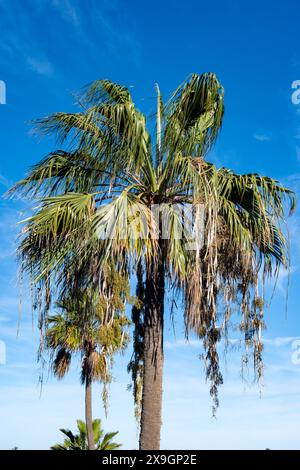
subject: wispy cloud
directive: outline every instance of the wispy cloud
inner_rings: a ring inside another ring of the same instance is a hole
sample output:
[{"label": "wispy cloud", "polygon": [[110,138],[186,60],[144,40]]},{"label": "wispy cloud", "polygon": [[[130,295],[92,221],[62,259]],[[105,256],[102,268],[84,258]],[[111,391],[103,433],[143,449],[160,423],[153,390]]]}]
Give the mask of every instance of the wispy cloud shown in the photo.
[{"label": "wispy cloud", "polygon": [[7,179],[4,175],[0,174],[0,184],[4,186],[7,190],[8,189],[12,186],[12,182]]},{"label": "wispy cloud", "polygon": [[271,135],[269,134],[254,134],[254,139],[260,142],[266,142],[271,140]]},{"label": "wispy cloud", "polygon": [[[11,65],[10,70],[19,70],[20,66],[20,61],[27,66],[29,70],[44,76],[49,77],[53,75],[54,68],[46,52],[37,38],[36,32],[36,26],[27,11],[27,7],[20,2],[13,5],[9,2],[5,0],[0,3],[0,21],[1,39],[0,48],[2,52],[1,57],[1,61],[6,62],[9,60]],[[33,1],[31,7],[37,14],[40,13],[39,6],[39,2]]]},{"label": "wispy cloud", "polygon": [[[10,73],[19,73],[20,68],[27,67],[27,70],[47,79],[54,78],[58,81],[64,81],[68,70],[75,70],[80,66],[80,71],[89,70],[99,66],[99,61],[107,61],[108,57],[114,61],[126,57],[128,63],[139,66],[141,56],[140,43],[134,32],[134,24],[131,17],[126,15],[126,11],[119,1],[104,1],[89,0],[88,5],[76,0],[32,0],[32,15],[27,14],[26,7],[21,1],[12,6],[9,0],[5,0],[0,3],[0,28],[1,32],[0,55],[0,64],[10,63]],[[39,37],[37,23],[43,24],[43,42]],[[61,65],[62,57],[65,57],[66,66],[65,73],[61,74]],[[59,53],[52,47],[55,41],[60,42],[60,49]],[[72,73],[72,80],[74,80],[76,73]],[[81,60],[77,61],[80,55]]]},{"label": "wispy cloud", "polygon": [[54,74],[54,70],[53,66],[50,61],[46,59],[42,60],[41,60],[31,56],[27,58],[27,62],[31,69],[38,74],[50,77]]},{"label": "wispy cloud", "polygon": [[77,9],[74,4],[73,2],[73,4],[68,0],[52,0],[52,5],[58,10],[62,17],[62,18],[71,23],[77,28],[81,27],[80,17]]},{"label": "wispy cloud", "polygon": [[135,64],[139,64],[141,52],[140,42],[136,37],[132,26],[123,11],[122,16],[120,13],[120,2],[110,2],[104,1],[100,3],[92,0],[91,5],[90,24],[99,35],[99,39],[104,47],[104,49],[117,58],[125,55],[129,61]]},{"label": "wispy cloud", "polygon": [[300,147],[298,146],[296,146],[296,154],[298,163],[300,164]]},{"label": "wispy cloud", "polygon": [[264,339],[264,343],[278,347],[280,347],[285,346],[290,344],[294,341],[299,339],[299,336],[287,336],[283,337],[279,337],[271,338]]},{"label": "wispy cloud", "polygon": [[[192,340],[188,341],[183,339],[180,339],[176,341],[165,341],[165,348],[169,350],[171,349],[190,348],[196,348],[200,349],[202,344],[201,340]],[[300,338],[299,336],[284,336],[282,337],[266,338],[262,341],[268,345],[278,347],[282,347],[287,345]],[[240,343],[240,340],[236,338],[229,338],[228,340],[229,344],[235,345]]]}]

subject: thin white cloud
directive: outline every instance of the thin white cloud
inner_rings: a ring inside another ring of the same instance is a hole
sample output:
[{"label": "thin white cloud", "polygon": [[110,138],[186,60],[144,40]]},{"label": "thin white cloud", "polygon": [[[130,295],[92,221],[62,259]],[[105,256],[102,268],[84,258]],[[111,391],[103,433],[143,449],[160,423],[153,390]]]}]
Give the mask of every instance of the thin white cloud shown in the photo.
[{"label": "thin white cloud", "polygon": [[[169,350],[173,349],[188,348],[201,348],[202,343],[201,340],[191,340],[189,341],[182,339],[175,341],[165,341],[165,348]],[[269,345],[278,347],[285,346],[300,338],[299,336],[287,336],[283,337],[279,337],[269,338],[262,339],[264,343]],[[230,345],[236,345],[240,343],[240,339],[234,338],[229,338],[228,341]]]},{"label": "thin white cloud", "polygon": [[[120,7],[119,3],[107,2],[103,1],[102,5],[96,2],[93,3],[91,19],[92,25],[98,29],[104,43],[105,47],[109,52],[111,54],[117,57],[124,54],[136,64],[140,64],[140,56],[141,52],[140,47],[140,43],[134,35],[132,27],[130,27],[125,17],[120,15]],[[122,33],[120,36],[120,29]]]},{"label": "thin white cloud", "polygon": [[46,77],[50,77],[54,74],[54,70],[53,66],[49,60],[45,59],[40,60],[35,57],[29,57],[27,58],[27,62],[31,69],[35,72],[41,75],[48,76]]},{"label": "thin white cloud", "polygon": [[254,134],[254,139],[258,141],[263,142],[269,141],[271,140],[271,136],[268,134]]},{"label": "thin white cloud", "polygon": [[12,182],[7,179],[6,177],[1,174],[0,175],[0,184],[4,186],[7,190],[8,189],[12,186]]},{"label": "thin white cloud", "polygon": [[[30,15],[27,14],[26,6],[21,2],[13,6],[10,4],[13,2],[0,2],[0,19],[1,41],[0,48],[2,52],[0,62],[7,63],[8,60],[11,65],[11,71],[18,72],[20,67],[20,61],[28,66],[30,70],[41,75],[49,77],[53,75],[53,66],[39,40],[36,34],[36,27]],[[39,10],[39,2],[33,1],[32,7],[37,13]]]},{"label": "thin white cloud", "polygon": [[80,19],[79,14],[74,4],[73,4],[68,0],[52,0],[52,4],[59,12],[63,18],[64,19],[72,23],[76,28],[80,28]]},{"label": "thin white cloud", "polygon": [[293,173],[285,177],[282,181],[282,183],[290,186],[293,191],[298,192],[299,192],[300,186],[300,174],[299,172],[297,173]]},{"label": "thin white cloud", "polygon": [[300,163],[300,147],[298,146],[296,146],[296,154],[298,163]]},{"label": "thin white cloud", "polygon": [[201,345],[200,341],[194,340],[187,341],[182,339],[172,342],[173,341],[166,341],[165,344],[165,348],[168,349],[172,349],[186,347],[198,347]]},{"label": "thin white cloud", "polygon": [[264,343],[275,346],[282,347],[280,346],[285,346],[300,338],[299,336],[285,336],[287,337],[282,337],[268,338],[264,339]]}]

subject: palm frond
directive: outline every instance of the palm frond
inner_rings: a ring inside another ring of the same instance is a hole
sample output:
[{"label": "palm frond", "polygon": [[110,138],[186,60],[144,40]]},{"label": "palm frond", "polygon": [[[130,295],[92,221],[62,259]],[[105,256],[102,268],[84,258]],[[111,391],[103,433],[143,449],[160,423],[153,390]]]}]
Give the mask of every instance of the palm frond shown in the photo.
[{"label": "palm frond", "polygon": [[70,192],[94,192],[101,182],[109,184],[109,180],[110,174],[104,170],[102,165],[97,159],[93,158],[86,152],[82,150],[78,150],[71,152],[60,150],[51,153],[44,159],[32,168],[31,172],[27,176],[10,189],[8,195],[18,194],[19,195],[33,198],[40,195],[44,196]]},{"label": "palm frond", "polygon": [[186,155],[195,155],[204,157],[213,144],[219,132],[222,122],[224,110],[224,105],[223,100],[224,90],[213,73],[205,73],[201,75],[194,74],[175,91],[165,108],[167,119],[164,141],[164,147],[168,150],[169,158],[174,158],[175,153],[182,152]]},{"label": "palm frond", "polygon": [[65,349],[64,348],[60,348],[57,352],[56,356],[53,362],[53,371],[56,376],[60,379],[62,379],[66,374],[69,371],[71,363],[71,353]]}]

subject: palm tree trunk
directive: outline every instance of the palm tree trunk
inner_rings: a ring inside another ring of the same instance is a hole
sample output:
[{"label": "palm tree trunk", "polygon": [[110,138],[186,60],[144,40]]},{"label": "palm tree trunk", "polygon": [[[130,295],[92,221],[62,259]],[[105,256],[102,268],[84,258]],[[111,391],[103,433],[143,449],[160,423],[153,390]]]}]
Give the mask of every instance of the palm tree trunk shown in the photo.
[{"label": "palm tree trunk", "polygon": [[145,303],[144,334],[144,366],[142,407],[141,418],[140,447],[141,450],[156,450],[160,448],[161,415],[162,405],[162,395],[163,391],[162,387],[163,371],[163,326],[164,304],[164,267],[163,256],[161,255],[158,263],[153,262],[148,266],[146,276]]},{"label": "palm tree trunk", "polygon": [[94,435],[93,429],[92,408],[92,381],[88,374],[86,378],[85,385],[85,416],[87,433],[88,447],[89,450],[95,450]]}]

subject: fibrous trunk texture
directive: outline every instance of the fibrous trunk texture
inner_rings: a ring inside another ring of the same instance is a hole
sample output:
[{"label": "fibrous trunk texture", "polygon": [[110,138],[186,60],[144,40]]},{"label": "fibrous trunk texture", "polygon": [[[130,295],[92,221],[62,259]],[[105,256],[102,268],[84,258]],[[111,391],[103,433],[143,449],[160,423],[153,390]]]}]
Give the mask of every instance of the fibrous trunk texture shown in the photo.
[{"label": "fibrous trunk texture", "polygon": [[163,371],[163,326],[164,304],[164,263],[161,254],[160,259],[147,265],[145,299],[144,338],[144,366],[142,407],[141,418],[140,447],[141,450],[156,450],[160,448],[160,435],[162,419],[162,395],[163,391],[162,387]]},{"label": "fibrous trunk texture", "polygon": [[85,416],[87,433],[88,447],[89,450],[95,450],[94,435],[93,429],[92,410],[92,381],[90,377],[86,377],[85,388]]}]

